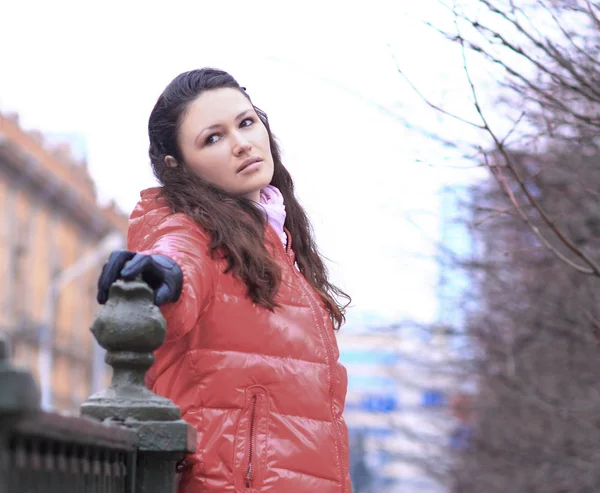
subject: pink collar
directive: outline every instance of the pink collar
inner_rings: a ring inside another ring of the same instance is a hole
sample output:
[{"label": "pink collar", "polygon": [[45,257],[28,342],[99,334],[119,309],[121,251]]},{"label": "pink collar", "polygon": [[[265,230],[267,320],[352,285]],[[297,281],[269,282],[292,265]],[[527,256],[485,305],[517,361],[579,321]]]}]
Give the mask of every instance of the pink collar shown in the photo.
[{"label": "pink collar", "polygon": [[277,188],[271,185],[269,185],[260,191],[260,204],[267,216],[267,221],[274,229],[285,247],[287,243],[287,236],[284,230],[284,226],[286,217],[286,213],[283,196]]}]

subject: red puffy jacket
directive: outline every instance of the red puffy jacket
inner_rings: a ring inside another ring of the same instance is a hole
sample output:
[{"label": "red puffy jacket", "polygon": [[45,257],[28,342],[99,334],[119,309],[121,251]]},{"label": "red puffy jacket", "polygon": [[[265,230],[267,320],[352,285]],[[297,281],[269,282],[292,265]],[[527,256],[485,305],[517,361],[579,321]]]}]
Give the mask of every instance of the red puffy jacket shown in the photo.
[{"label": "red puffy jacket", "polygon": [[148,373],[147,384],[154,391],[173,400],[181,409],[183,418],[197,429],[197,452],[186,459],[179,493],[246,492],[303,493],[350,493],[347,429],[342,416],[347,386],[347,372],[338,361],[339,353],[330,318],[320,298],[296,268],[289,233],[286,251],[271,226],[267,226],[266,245],[282,270],[282,281],[276,300],[280,306],[273,312],[256,305],[246,297],[246,286],[230,274],[224,274],[225,260],[212,260],[208,252],[209,237],[188,215],[171,212],[165,201],[157,197],[159,188],[145,190],[130,219],[128,249],[149,254],[158,253],[168,256],[178,263],[184,274],[183,291],[179,301],[161,307],[167,322],[167,335],[164,345],[155,353],[156,361]]}]

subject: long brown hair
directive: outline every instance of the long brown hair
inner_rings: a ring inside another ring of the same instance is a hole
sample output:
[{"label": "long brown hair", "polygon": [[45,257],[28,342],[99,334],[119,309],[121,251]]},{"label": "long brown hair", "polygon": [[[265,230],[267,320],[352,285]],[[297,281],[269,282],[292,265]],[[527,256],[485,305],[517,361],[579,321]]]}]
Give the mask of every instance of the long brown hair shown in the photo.
[{"label": "long brown hair", "polygon": [[[227,261],[226,272],[230,272],[245,283],[248,297],[257,304],[271,310],[277,307],[275,300],[281,279],[281,273],[277,264],[269,254],[264,244],[266,223],[265,215],[248,199],[229,195],[222,190],[206,182],[185,167],[177,140],[180,125],[190,104],[204,91],[225,88],[236,88],[251,101],[250,97],[231,75],[223,71],[210,68],[205,68],[180,74],[163,91],[150,115],[148,127],[150,143],[149,154],[154,174],[162,185],[162,193],[173,211],[186,213],[210,235],[212,258],[222,254]],[[298,267],[309,283],[319,294],[329,313],[335,328],[339,328],[345,320],[344,312],[350,301],[350,297],[329,281],[326,267],[315,244],[313,231],[306,213],[295,197],[292,178],[282,163],[280,150],[270,128],[267,115],[255,106],[255,111],[267,130],[274,164],[274,173],[271,184],[279,189],[284,199],[286,210],[285,226],[290,233]],[[165,158],[168,154],[184,165],[172,168],[166,165]],[[345,298],[347,303],[342,305],[338,298]]]}]

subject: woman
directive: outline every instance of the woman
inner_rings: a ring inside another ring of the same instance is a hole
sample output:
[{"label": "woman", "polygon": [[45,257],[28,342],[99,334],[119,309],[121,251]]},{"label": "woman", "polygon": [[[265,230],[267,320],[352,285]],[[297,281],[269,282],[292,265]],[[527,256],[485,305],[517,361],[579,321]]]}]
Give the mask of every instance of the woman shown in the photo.
[{"label": "woman", "polygon": [[117,278],[131,279],[140,274],[155,291],[155,304],[160,305],[167,322],[167,336],[148,375],[147,384],[154,391],[173,400],[181,409],[183,418],[197,428],[197,452],[183,461],[180,493],[252,491],[286,493],[350,493],[347,429],[342,417],[347,383],[346,371],[339,363],[334,331],[344,321],[344,308],[337,299],[347,295],[328,281],[327,271],[314,243],[308,218],[294,195],[293,181],[281,162],[280,153],[264,113],[254,106],[246,93],[229,74],[212,68],[182,73],[170,83],[156,103],[149,120],[150,158],[153,170],[162,187],[144,191],[130,219],[128,250],[113,252],[99,279],[98,301],[105,304],[110,286]]}]

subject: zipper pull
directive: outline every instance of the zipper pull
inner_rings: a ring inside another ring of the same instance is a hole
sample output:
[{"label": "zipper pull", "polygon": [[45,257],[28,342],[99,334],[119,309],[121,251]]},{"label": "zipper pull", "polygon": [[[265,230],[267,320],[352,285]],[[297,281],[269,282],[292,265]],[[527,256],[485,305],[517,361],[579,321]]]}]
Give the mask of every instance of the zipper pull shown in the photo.
[{"label": "zipper pull", "polygon": [[252,487],[252,464],[250,464],[245,480],[245,484],[248,489]]}]

